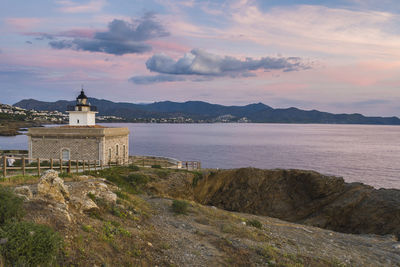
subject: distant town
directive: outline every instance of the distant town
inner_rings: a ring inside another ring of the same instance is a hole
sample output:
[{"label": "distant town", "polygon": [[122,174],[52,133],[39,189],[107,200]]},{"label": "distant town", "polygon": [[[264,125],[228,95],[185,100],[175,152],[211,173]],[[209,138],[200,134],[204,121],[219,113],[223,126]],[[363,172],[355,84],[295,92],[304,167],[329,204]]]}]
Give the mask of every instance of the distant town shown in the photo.
[{"label": "distant town", "polygon": [[[57,111],[39,111],[32,109],[28,110],[19,107],[6,104],[0,104],[0,114],[6,114],[14,118],[22,118],[29,121],[47,121],[53,123],[58,123],[62,124],[68,122],[68,114]],[[124,119],[120,117],[114,116],[97,116],[96,119],[100,121],[124,121]]]},{"label": "distant town", "polygon": [[[209,122],[224,123],[234,122],[243,123],[247,123],[251,122],[248,118],[244,117],[240,118],[227,114],[211,119],[198,119],[198,120],[186,117],[180,116],[176,117],[160,118],[135,118],[127,120],[127,119],[118,116],[110,115],[96,116],[96,121],[100,122],[125,122],[148,123],[211,123]],[[58,111],[47,111],[31,109],[26,109],[19,107],[11,105],[5,104],[0,104],[0,114],[6,114],[14,118],[18,118],[30,121],[45,121],[51,123],[58,123],[63,124],[68,123],[68,114]]]}]

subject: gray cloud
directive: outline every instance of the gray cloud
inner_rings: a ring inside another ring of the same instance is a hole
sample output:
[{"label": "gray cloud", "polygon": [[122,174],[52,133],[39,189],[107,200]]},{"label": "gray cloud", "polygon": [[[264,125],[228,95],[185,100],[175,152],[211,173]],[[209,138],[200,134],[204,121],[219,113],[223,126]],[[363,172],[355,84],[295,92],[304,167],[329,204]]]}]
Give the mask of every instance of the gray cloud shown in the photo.
[{"label": "gray cloud", "polygon": [[36,37],[35,40],[52,40],[54,39],[54,35],[45,33],[29,33],[25,35],[36,35],[40,37]]},{"label": "gray cloud", "polygon": [[135,76],[130,78],[129,81],[134,83],[137,84],[145,85],[149,84],[165,82],[183,81],[185,80],[184,78],[171,75],[155,75],[153,76]]},{"label": "gray cloud", "polygon": [[151,46],[147,44],[143,43],[135,42],[125,42],[111,41],[80,39],[76,39],[72,40],[67,40],[53,41],[48,44],[55,49],[71,49],[79,51],[101,52],[105,53],[117,55],[121,55],[129,53],[143,53],[151,50]]},{"label": "gray cloud", "polygon": [[122,20],[114,19],[108,26],[108,32],[96,32],[94,38],[99,40],[118,41],[122,42],[129,41],[144,41],[155,38],[168,36],[169,34],[159,22],[155,21],[155,15],[151,13],[147,13],[142,19],[136,20],[131,24]]},{"label": "gray cloud", "polygon": [[141,19],[135,20],[131,23],[121,20],[114,19],[108,26],[108,30],[105,32],[96,32],[93,37],[57,40],[49,42],[50,46],[55,49],[70,49],[80,51],[100,52],[117,55],[121,55],[131,53],[143,53],[151,50],[153,48],[148,44],[144,43],[144,41],[160,37],[168,36],[169,34],[159,22],[155,20],[155,15],[151,13],[146,13]]},{"label": "gray cloud", "polygon": [[229,56],[221,56],[209,53],[203,50],[198,49],[194,49],[177,60],[175,60],[168,56],[163,54],[157,54],[148,59],[146,63],[147,68],[151,71],[165,74],[184,75],[218,76],[230,76],[234,77],[241,76],[248,77],[254,75],[251,71],[262,69],[265,70],[281,70],[285,72],[301,70],[311,68],[306,63],[305,65],[299,57],[281,57],[277,58],[269,57],[264,57],[260,59],[247,58],[244,60],[237,59]]},{"label": "gray cloud", "polygon": [[30,41],[26,41],[25,43],[30,44],[34,44]]}]

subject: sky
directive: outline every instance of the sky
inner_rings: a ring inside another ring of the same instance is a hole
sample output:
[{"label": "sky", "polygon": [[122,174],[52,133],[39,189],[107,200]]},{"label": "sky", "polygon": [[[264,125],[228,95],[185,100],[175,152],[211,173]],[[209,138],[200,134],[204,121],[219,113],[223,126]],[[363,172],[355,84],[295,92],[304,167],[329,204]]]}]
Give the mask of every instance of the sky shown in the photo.
[{"label": "sky", "polygon": [[358,113],[381,116],[400,116],[400,3],[396,0],[303,0],[232,0],[228,1],[172,0],[59,0],[55,1],[45,0],[26,1],[22,0],[0,0],[0,102],[10,104],[29,98],[46,101],[73,100],[83,86],[88,96],[120,102],[145,103],[168,100],[181,102],[195,100],[227,105],[242,105],[261,102],[276,108],[296,107],[309,110],[314,109],[337,113]]}]

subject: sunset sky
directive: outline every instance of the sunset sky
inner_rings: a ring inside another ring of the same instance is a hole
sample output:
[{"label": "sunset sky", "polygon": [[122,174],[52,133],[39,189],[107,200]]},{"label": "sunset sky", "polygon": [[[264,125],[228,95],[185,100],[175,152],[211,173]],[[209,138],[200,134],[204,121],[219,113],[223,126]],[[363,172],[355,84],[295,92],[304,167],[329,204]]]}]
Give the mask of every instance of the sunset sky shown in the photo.
[{"label": "sunset sky", "polygon": [[176,101],[198,100],[227,105],[242,105],[257,102],[262,102],[275,108],[294,107],[340,113],[360,113],[368,115],[400,116],[400,2],[395,0],[340,0],[336,1],[320,0],[299,1],[289,0],[230,1],[98,0],[81,1],[65,0],[54,1],[46,0],[25,1],[21,0],[0,0],[0,102],[12,104],[22,99],[31,98],[47,101],[63,99],[71,100],[78,94],[82,83],[88,96],[123,102],[144,103],[167,100]]}]

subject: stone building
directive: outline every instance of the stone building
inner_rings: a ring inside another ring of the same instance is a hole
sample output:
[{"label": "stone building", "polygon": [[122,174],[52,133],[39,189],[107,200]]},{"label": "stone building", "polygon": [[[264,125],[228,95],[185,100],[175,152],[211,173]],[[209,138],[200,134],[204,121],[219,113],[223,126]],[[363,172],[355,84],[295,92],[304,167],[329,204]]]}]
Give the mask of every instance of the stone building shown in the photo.
[{"label": "stone building", "polygon": [[90,105],[86,96],[82,90],[76,101],[76,105],[68,108],[69,118],[69,125],[57,127],[37,128],[32,128],[28,129],[29,158],[76,160],[96,160],[101,161],[105,164],[112,162],[124,163],[128,161],[129,155],[129,132],[128,128],[114,128],[101,126],[95,124],[96,107]]}]

